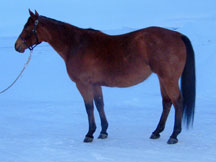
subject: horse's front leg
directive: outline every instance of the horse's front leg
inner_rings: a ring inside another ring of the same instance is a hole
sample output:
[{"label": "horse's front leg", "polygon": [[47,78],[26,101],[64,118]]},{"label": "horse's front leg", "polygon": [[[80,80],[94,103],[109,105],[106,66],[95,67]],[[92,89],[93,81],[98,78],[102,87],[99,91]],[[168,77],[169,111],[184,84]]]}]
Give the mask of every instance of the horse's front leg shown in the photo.
[{"label": "horse's front leg", "polygon": [[88,132],[85,137],[84,142],[92,142],[94,137],[93,136],[94,133],[96,129],[96,127],[94,115],[94,111],[93,100],[94,97],[93,93],[93,89],[92,85],[80,83],[76,83],[76,85],[82,96],[84,100],[86,111],[88,116],[89,128]]},{"label": "horse's front leg", "polygon": [[104,139],[108,137],[107,129],[108,127],[108,123],[106,117],[106,115],[104,109],[104,103],[103,99],[102,88],[99,86],[94,86],[94,99],[97,110],[98,110],[101,122],[101,125],[102,129],[98,138],[100,139]]}]

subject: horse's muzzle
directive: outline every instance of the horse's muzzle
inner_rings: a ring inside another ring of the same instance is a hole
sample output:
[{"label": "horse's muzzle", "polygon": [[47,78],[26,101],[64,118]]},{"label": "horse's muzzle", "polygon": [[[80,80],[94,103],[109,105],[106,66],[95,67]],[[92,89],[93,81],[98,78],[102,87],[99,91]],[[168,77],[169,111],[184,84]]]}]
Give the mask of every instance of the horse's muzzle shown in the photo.
[{"label": "horse's muzzle", "polygon": [[16,42],[15,44],[15,49],[17,52],[24,53],[25,49],[24,51],[20,44],[19,47]]}]

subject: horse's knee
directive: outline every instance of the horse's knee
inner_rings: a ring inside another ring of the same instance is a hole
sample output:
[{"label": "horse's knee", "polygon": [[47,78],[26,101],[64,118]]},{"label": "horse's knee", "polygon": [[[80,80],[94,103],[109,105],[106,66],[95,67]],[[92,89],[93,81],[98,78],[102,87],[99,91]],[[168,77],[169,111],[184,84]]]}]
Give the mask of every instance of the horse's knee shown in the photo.
[{"label": "horse's knee", "polygon": [[100,110],[103,109],[104,105],[103,98],[101,97],[96,97],[98,98],[94,98],[95,104],[98,111],[102,111]]}]

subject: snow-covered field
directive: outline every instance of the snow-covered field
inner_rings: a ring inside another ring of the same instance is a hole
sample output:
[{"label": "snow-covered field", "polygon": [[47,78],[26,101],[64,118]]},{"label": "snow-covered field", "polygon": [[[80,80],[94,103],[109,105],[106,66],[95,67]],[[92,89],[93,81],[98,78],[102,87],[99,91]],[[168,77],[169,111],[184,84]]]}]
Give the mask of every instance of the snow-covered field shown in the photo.
[{"label": "snow-covered field", "polygon": [[185,34],[191,39],[195,51],[196,61],[197,85],[197,96],[195,120],[193,129],[187,131],[185,128],[179,136],[179,143],[175,145],[166,145],[173,128],[174,111],[172,110],[169,116],[165,131],[161,134],[161,138],[157,140],[149,140],[150,133],[155,129],[162,111],[161,99],[157,77],[153,75],[143,83],[133,87],[124,89],[116,88],[103,88],[106,111],[109,123],[109,138],[105,140],[100,140],[96,138],[99,134],[100,124],[98,114],[96,118],[98,129],[95,134],[94,143],[87,144],[82,142],[88,128],[87,117],[82,99],[74,84],[67,75],[64,62],[48,44],[44,43],[38,46],[33,53],[33,57],[22,78],[8,91],[0,96],[0,162],[94,162],[98,161],[111,162],[184,162],[216,162],[216,96],[215,92],[216,72],[215,68],[216,56],[216,1],[212,0],[182,0],[176,3],[170,0],[158,1],[117,1],[111,0],[106,2],[97,0],[80,2],[76,0],[70,1],[62,0],[61,3],[55,0],[51,1],[41,1],[29,2],[24,0],[16,1],[11,0],[1,4],[0,9],[0,50],[0,91],[13,81],[20,71],[28,57],[29,50],[24,55],[14,51],[14,43],[28,17],[28,8],[37,9],[40,14],[68,22],[81,27],[90,27],[98,29],[110,34],[118,34],[149,26],[156,25],[176,30]]}]

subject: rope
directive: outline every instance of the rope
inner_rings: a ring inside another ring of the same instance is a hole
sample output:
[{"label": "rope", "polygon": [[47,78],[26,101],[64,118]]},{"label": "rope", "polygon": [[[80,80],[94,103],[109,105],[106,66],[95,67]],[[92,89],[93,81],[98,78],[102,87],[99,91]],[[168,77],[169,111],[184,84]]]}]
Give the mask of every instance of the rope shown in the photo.
[{"label": "rope", "polygon": [[24,66],[20,73],[14,81],[5,89],[1,91],[0,90],[0,94],[4,93],[5,92],[13,86],[21,76],[29,63],[31,59],[33,50],[32,51],[31,49],[30,54],[27,61]]}]

